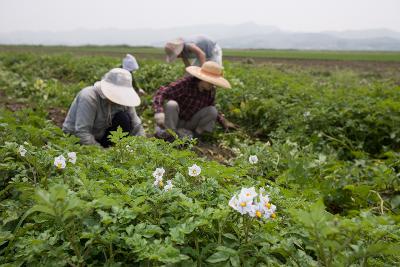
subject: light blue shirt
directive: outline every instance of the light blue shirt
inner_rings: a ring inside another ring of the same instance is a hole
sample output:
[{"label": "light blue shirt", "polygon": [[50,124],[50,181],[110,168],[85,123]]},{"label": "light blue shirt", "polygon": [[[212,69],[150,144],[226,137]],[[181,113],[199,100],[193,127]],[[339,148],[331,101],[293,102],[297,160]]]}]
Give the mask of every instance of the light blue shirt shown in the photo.
[{"label": "light blue shirt", "polygon": [[184,43],[183,54],[188,58],[196,58],[196,55],[192,53],[188,50],[188,45],[190,44],[194,44],[200,48],[205,54],[206,55],[206,59],[208,59],[212,58],[214,49],[216,45],[216,42],[205,36],[199,35],[195,35],[197,36],[192,36],[187,38],[183,38]]}]

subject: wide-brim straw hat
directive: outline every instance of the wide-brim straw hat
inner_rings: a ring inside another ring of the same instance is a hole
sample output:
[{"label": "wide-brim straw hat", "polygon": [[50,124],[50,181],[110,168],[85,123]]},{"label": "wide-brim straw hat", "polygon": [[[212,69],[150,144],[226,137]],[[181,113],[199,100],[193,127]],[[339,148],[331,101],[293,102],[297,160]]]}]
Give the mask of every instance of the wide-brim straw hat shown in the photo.
[{"label": "wide-brim straw hat", "polygon": [[223,88],[231,88],[230,82],[226,80],[223,76],[223,70],[221,66],[217,63],[212,61],[207,61],[201,66],[203,67],[194,66],[190,66],[186,68],[186,71],[190,74],[198,78],[199,79],[210,83]]},{"label": "wide-brim straw hat", "polygon": [[177,39],[167,42],[164,48],[166,55],[166,61],[169,63],[175,60],[178,56],[183,50],[184,47],[184,43],[183,39]]},{"label": "wide-brim straw hat", "polygon": [[138,95],[135,91],[132,85],[132,77],[130,72],[124,69],[120,68],[114,68],[104,75],[104,76],[100,82],[101,90],[107,99],[114,103],[125,106],[131,107],[135,107],[140,105],[140,99]]}]

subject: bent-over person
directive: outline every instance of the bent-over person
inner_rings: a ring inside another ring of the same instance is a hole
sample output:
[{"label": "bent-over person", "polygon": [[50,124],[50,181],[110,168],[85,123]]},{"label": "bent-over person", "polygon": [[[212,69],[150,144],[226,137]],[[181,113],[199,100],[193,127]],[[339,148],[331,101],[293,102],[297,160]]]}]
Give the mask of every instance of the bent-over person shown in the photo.
[{"label": "bent-over person", "polygon": [[111,142],[108,138],[111,131],[115,131],[120,126],[124,132],[128,132],[130,135],[141,136],[145,135],[144,130],[139,117],[136,112],[135,107],[140,105],[140,99],[132,86],[132,77],[129,71],[119,68],[114,68],[104,75],[101,81],[96,82],[93,86],[86,87],[79,92],[72,103],[65,120],[63,124],[63,131],[76,136],[80,138],[80,143],[86,145],[100,145],[104,147],[110,146]]}]

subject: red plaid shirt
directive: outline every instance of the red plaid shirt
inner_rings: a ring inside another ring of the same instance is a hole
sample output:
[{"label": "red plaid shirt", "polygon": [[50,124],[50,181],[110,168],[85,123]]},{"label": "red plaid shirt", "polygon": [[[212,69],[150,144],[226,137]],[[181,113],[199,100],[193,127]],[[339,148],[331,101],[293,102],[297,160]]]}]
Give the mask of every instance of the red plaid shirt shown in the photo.
[{"label": "red plaid shirt", "polygon": [[[209,106],[215,106],[215,89],[208,91],[200,91],[198,88],[198,84],[199,80],[192,76],[186,77],[171,83],[167,86],[163,86],[159,88],[153,98],[153,108],[156,113],[164,112],[163,103],[164,105],[164,100],[173,100],[177,102],[179,106],[179,118],[183,120],[187,121],[191,119],[193,115],[203,108]],[[220,112],[218,115],[217,121],[221,123],[223,116]]]}]

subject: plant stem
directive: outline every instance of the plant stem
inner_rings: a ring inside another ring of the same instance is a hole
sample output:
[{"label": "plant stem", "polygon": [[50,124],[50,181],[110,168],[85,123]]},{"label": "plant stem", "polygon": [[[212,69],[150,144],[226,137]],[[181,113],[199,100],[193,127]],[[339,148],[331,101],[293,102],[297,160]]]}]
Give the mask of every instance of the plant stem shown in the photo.
[{"label": "plant stem", "polygon": [[222,226],[220,220],[218,223],[218,229],[219,227],[218,232],[218,244],[221,245],[222,243]]},{"label": "plant stem", "polygon": [[384,213],[384,202],[380,195],[377,191],[373,190],[370,190],[370,192],[372,192],[376,194],[380,201],[380,212],[382,216]]},{"label": "plant stem", "polygon": [[201,257],[200,253],[199,244],[197,237],[195,239],[195,244],[197,255],[197,266],[200,267],[201,265]]}]

